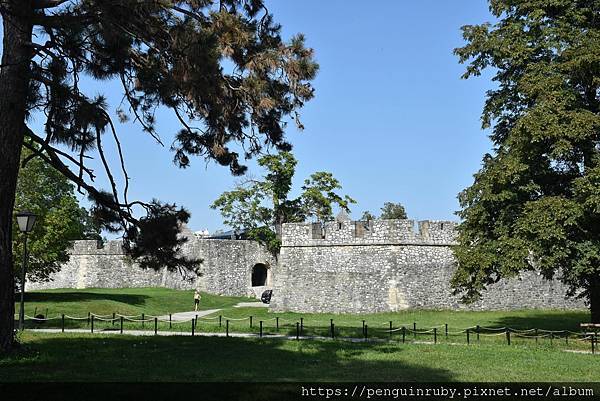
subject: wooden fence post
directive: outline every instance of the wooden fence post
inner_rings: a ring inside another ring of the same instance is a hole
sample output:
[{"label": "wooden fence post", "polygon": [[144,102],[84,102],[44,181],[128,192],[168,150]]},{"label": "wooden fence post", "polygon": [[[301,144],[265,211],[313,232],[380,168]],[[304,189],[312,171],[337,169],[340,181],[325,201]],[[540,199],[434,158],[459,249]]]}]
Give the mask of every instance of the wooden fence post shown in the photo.
[{"label": "wooden fence post", "polygon": [[507,327],[506,333],[507,345],[511,345],[510,333],[510,329],[508,328]]},{"label": "wooden fence post", "polygon": [[263,336],[263,323],[262,319],[259,323],[260,327],[259,332],[259,337],[262,338]]},{"label": "wooden fence post", "polygon": [[279,330],[279,317],[276,317],[276,329],[278,333]]},{"label": "wooden fence post", "polygon": [[299,326],[299,322],[296,322],[296,340],[299,340],[300,331]]},{"label": "wooden fence post", "polygon": [[445,336],[447,340],[448,338],[448,333],[449,335],[448,330],[448,325],[449,324],[445,323]]},{"label": "wooden fence post", "polygon": [[389,323],[389,339],[391,342],[392,338],[392,335],[393,325],[391,320]]},{"label": "wooden fence post", "polygon": [[157,335],[158,327],[157,328],[158,324],[158,319],[156,316],[154,319],[154,334]]},{"label": "wooden fence post", "polygon": [[467,344],[469,345],[470,343],[470,329],[467,328],[466,331]]},{"label": "wooden fence post", "polygon": [[91,333],[95,332],[94,331],[94,317],[92,314],[91,319]]},{"label": "wooden fence post", "polygon": [[191,335],[194,336],[195,334],[195,319],[192,319],[192,328]]},{"label": "wooden fence post", "polygon": [[434,344],[437,344],[437,328],[432,329],[434,330]]},{"label": "wooden fence post", "polygon": [[416,330],[417,330],[416,322],[414,322],[413,325],[413,332],[414,340],[416,340],[417,336]]},{"label": "wooden fence post", "polygon": [[62,314],[61,321],[61,327],[63,334],[65,330],[65,316],[66,315]]},{"label": "wooden fence post", "polygon": [[120,318],[120,334],[123,334],[123,325],[124,319],[122,315]]},{"label": "wooden fence post", "polygon": [[227,318],[226,323],[226,336],[229,337],[229,321]]}]

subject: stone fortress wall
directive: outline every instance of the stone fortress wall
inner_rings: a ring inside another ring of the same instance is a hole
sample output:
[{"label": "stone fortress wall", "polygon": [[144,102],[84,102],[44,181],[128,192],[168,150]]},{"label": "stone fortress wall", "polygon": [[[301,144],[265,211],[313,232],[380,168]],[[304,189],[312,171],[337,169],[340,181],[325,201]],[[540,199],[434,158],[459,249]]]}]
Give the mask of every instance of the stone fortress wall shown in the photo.
[{"label": "stone fortress wall", "polygon": [[451,247],[456,244],[456,223],[444,221],[420,221],[416,231],[412,220],[376,220],[368,222],[336,221],[324,225],[299,223],[283,225],[282,246],[272,300],[271,309],[277,311],[360,313],[394,311],[412,308],[435,309],[462,309],[481,310],[535,308],[584,308],[584,302],[565,298],[566,288],[559,281],[549,281],[532,272],[523,273],[519,278],[501,281],[490,287],[481,300],[468,306],[460,303],[458,297],[452,295],[449,283],[456,267]]},{"label": "stone fortress wall", "polygon": [[465,306],[452,294],[449,283],[456,266],[451,247],[456,241],[456,223],[441,221],[420,221],[416,230],[412,220],[378,220],[363,222],[338,220],[324,224],[298,223],[284,224],[282,230],[282,248],[277,260],[264,248],[254,241],[197,238],[188,229],[185,234],[189,240],[183,248],[184,254],[203,259],[200,277],[183,278],[179,272],[143,270],[124,255],[120,241],[110,241],[99,248],[97,241],[75,241],[69,262],[47,283],[27,283],[27,289],[104,287],[109,288],[138,287],[166,287],[178,289],[198,288],[209,293],[235,296],[260,295],[265,288],[273,288],[272,311],[359,313],[394,311],[412,308],[437,309],[471,309],[475,310],[541,308],[585,308],[582,301],[565,298],[566,288],[557,281],[547,281],[535,272],[523,273],[518,279],[504,280],[492,286],[477,303]]},{"label": "stone fortress wall", "polygon": [[[75,241],[71,253],[69,262],[62,266],[61,270],[52,276],[52,281],[43,283],[27,283],[27,290],[58,288],[116,288],[139,287],[164,287],[176,289],[191,289],[198,288],[209,293],[232,296],[253,296],[264,287],[271,285],[272,269],[276,262],[272,255],[256,242],[243,240],[201,239],[191,235],[183,250],[184,254],[203,259],[200,269],[201,275],[184,277],[177,271],[142,269],[124,254],[121,241],[108,241],[103,246],[97,241]],[[266,268],[268,272],[264,285],[259,288],[252,286],[252,273],[256,266]]]}]

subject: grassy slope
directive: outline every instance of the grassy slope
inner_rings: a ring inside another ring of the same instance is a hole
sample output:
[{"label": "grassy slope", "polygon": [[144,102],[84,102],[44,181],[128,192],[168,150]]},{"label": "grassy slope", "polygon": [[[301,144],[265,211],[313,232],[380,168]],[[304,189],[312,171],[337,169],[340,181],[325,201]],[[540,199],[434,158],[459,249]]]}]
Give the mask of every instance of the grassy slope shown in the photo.
[{"label": "grassy slope", "polygon": [[[304,324],[303,334],[329,336],[330,318],[335,322],[337,336],[362,337],[362,319],[369,327],[369,337],[389,338],[386,330],[391,320],[394,328],[405,326],[410,329],[415,321],[418,329],[438,326],[438,341],[445,341],[443,324],[447,323],[451,333],[477,325],[495,327],[507,326],[518,329],[538,328],[548,330],[564,330],[579,331],[579,323],[589,321],[589,312],[583,311],[537,310],[472,312],[468,311],[447,311],[415,310],[387,313],[355,315],[349,314],[320,314],[272,313],[266,308],[233,308],[237,302],[251,300],[243,297],[224,297],[203,293],[201,309],[222,309],[212,315],[201,319],[197,331],[210,332],[225,332],[225,320],[230,319],[230,332],[258,332],[259,321],[264,321],[264,333],[276,333],[274,317],[279,317],[280,327],[279,333],[296,334],[295,324],[303,318]],[[134,288],[130,289],[98,289],[41,291],[27,294],[26,311],[29,316],[35,312],[45,314],[48,307],[48,316],[53,317],[62,313],[73,316],[86,316],[89,311],[98,315],[109,315],[114,312],[126,315],[165,315],[171,312],[192,310],[193,291],[180,291],[162,288]],[[27,321],[27,327],[60,327],[60,320],[53,320],[42,324]],[[67,320],[66,328],[89,328],[88,322]],[[118,328],[119,323],[96,321],[94,329]],[[191,331],[191,323],[173,324],[172,329],[178,331]],[[450,337],[449,342],[466,342],[464,332]],[[142,329],[142,324],[125,321],[124,329]],[[505,342],[502,336],[491,338],[482,336],[482,342]],[[169,330],[169,323],[158,322],[159,330]],[[419,340],[432,340],[432,333],[417,336]],[[148,321],[143,327],[148,330],[154,325]],[[223,317],[221,327],[216,318],[219,314]],[[248,316],[253,316],[253,328],[249,323]],[[400,331],[393,335],[399,340]]]},{"label": "grassy slope", "polygon": [[[535,327],[550,330],[579,330],[579,323],[589,321],[589,311],[549,310],[491,311],[478,312],[468,311],[450,311],[414,310],[389,313],[367,314],[346,314],[272,313],[266,308],[233,308],[236,303],[252,300],[244,297],[226,297],[202,293],[201,309],[223,309],[212,316],[222,315],[234,319],[244,318],[252,315],[255,322],[262,320],[274,326],[273,318],[279,316],[282,322],[293,324],[303,317],[305,327],[328,327],[331,318],[339,329],[346,327],[361,328],[364,319],[371,329],[387,327],[392,320],[394,327],[403,326],[412,327],[413,322],[417,322],[417,327],[432,327],[448,323],[451,331],[475,325],[488,326],[508,326],[523,329]],[[164,288],[130,288],[126,289],[68,289],[37,291],[26,294],[26,313],[32,316],[35,310],[39,313],[46,314],[47,307],[49,317],[63,313],[73,316],[86,316],[89,311],[98,315],[107,315],[115,312],[127,315],[160,315],[193,309],[193,292],[173,290]],[[245,323],[239,326],[249,325]]]},{"label": "grassy slope", "polygon": [[[548,346],[549,339],[540,339],[537,347],[533,341],[513,338],[513,346],[504,345],[504,336],[481,338],[481,344],[476,344],[475,336],[471,336],[472,346],[465,346],[464,332],[448,339],[451,344],[428,345],[424,344],[372,343],[368,344],[337,341],[285,341],[270,339],[163,337],[144,337],[68,334],[47,334],[26,332],[21,336],[26,350],[16,356],[0,359],[0,381],[37,380],[154,381],[238,380],[263,381],[314,380],[491,381],[593,381],[600,377],[600,361],[597,356],[563,352],[564,341],[555,339],[553,348]],[[577,331],[579,323],[590,320],[587,312],[547,310],[478,312],[417,310],[394,313],[355,315],[273,313],[261,308],[233,308],[234,304],[247,298],[225,297],[203,294],[201,309],[223,309],[215,314],[234,319],[254,316],[254,327],[250,329],[248,320],[231,320],[231,331],[258,331],[258,320],[264,320],[265,332],[275,333],[274,317],[279,315],[281,324],[280,333],[295,333],[295,322],[304,317],[305,333],[327,335],[330,319],[334,319],[339,335],[361,336],[362,319],[368,324],[370,336],[385,335],[384,329],[392,319],[394,327],[416,323],[421,327],[430,327],[448,323],[451,331],[479,324],[483,326],[508,326],[516,328],[566,329]],[[48,307],[50,316],[62,313],[84,317],[88,311],[101,315],[114,313],[157,315],[190,310],[193,304],[193,292],[154,288],[139,289],[98,289],[42,291],[27,294],[26,312],[31,315],[35,308],[43,314]],[[225,331],[215,320],[202,320],[197,331]],[[96,330],[112,327],[110,322],[96,322]],[[180,330],[190,331],[189,323],[173,326]],[[87,321],[77,321],[68,325],[87,327]],[[420,336],[418,340],[431,341],[429,334]],[[445,339],[440,328],[438,340],[443,343]],[[168,329],[168,323],[160,323],[160,330]],[[129,323],[126,328],[138,328],[135,323]],[[43,326],[58,325],[59,320]]]},{"label": "grassy slope", "polygon": [[357,381],[555,381],[596,381],[600,375],[600,359],[596,356],[572,353],[541,347],[485,345],[426,345],[372,344],[331,341],[290,341],[229,338],[153,337],[137,338],[129,336],[117,336],[76,334],[54,335],[27,332],[21,336],[26,348],[21,355],[0,359],[0,381],[213,381]]},{"label": "grassy slope", "polygon": [[[142,313],[150,315],[162,315],[174,312],[194,310],[193,291],[182,291],[163,288],[92,289],[65,289],[38,291],[26,293],[25,302],[25,313],[32,316],[35,311],[46,315],[46,308],[50,317],[63,313],[73,316],[86,316],[90,312],[100,315],[106,315],[114,312],[126,315],[138,315]],[[250,300],[244,297],[226,297],[202,293],[201,309],[213,309],[230,307],[242,301]],[[14,307],[18,311],[18,302]]]}]

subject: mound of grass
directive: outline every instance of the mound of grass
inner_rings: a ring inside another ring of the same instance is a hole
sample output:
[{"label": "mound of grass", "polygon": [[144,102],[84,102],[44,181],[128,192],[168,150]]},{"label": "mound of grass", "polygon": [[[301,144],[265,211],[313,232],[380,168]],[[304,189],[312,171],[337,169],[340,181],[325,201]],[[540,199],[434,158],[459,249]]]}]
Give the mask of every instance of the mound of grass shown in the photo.
[{"label": "mound of grass", "polygon": [[[148,315],[163,315],[177,312],[194,310],[193,291],[177,290],[162,288],[148,288],[100,289],[88,288],[90,289],[63,289],[26,292],[25,297],[25,313],[31,317],[35,313],[53,317],[64,313],[71,316],[87,316],[88,312],[100,315],[108,315],[114,313],[118,313],[126,315],[140,315],[144,313]],[[248,301],[247,297],[228,297],[202,293],[201,310],[225,308],[231,307],[239,302]],[[18,302],[14,309],[18,311]]]},{"label": "mound of grass", "polygon": [[[333,319],[335,327],[335,337],[364,337],[363,322],[368,328],[368,337],[400,342],[402,338],[401,326],[409,330],[415,325],[421,334],[415,335],[409,331],[404,334],[407,342],[432,342],[434,338],[433,328],[437,329],[437,342],[466,344],[465,328],[478,326],[485,327],[509,327],[520,330],[536,328],[543,330],[567,330],[578,333],[580,323],[589,320],[589,313],[585,311],[545,310],[489,311],[410,310],[391,313],[365,314],[272,313],[266,308],[234,308],[238,302],[251,300],[243,297],[226,297],[208,294],[203,294],[200,310],[221,309],[211,315],[200,317],[197,323],[196,332],[225,332],[228,320],[230,333],[258,333],[261,320],[264,334],[284,334],[294,336],[296,332],[296,322],[302,322],[301,335],[330,337],[330,324]],[[133,288],[129,289],[98,289],[41,291],[27,294],[26,312],[30,317],[36,312],[52,317],[63,315],[84,317],[89,312],[99,315],[110,315],[116,313],[140,317],[143,312],[146,317],[193,310],[193,292],[158,288]],[[587,350],[590,346],[584,342],[576,342],[571,335],[571,341],[563,335],[540,337],[536,340],[515,334],[512,338],[512,344],[529,344],[534,346]],[[502,332],[482,330],[481,337],[471,330],[471,342],[481,344],[502,344],[508,342]],[[170,322],[158,321],[157,328],[161,331],[191,332],[191,322]],[[148,321],[144,323],[124,320],[124,330],[154,330],[154,321]],[[94,331],[118,330],[121,322],[95,319]],[[59,328],[62,324],[60,318],[39,324],[30,320],[25,323],[27,328]],[[65,328],[80,328],[91,329],[90,321],[66,319]],[[394,330],[391,337],[389,332],[390,322]],[[449,333],[446,337],[446,323]],[[491,337],[485,334],[499,334]]]}]

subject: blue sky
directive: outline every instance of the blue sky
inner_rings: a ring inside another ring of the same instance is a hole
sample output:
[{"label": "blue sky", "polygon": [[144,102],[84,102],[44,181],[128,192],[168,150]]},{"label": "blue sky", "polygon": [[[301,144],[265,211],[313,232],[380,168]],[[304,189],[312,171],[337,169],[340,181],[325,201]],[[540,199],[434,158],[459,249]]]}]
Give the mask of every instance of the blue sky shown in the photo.
[{"label": "blue sky", "polygon": [[[457,194],[472,183],[472,175],[479,169],[483,154],[490,151],[490,142],[480,126],[480,116],[486,91],[494,86],[488,75],[466,81],[459,78],[465,69],[451,51],[463,43],[460,30],[461,25],[481,23],[492,19],[485,0],[441,1],[437,0],[364,2],[344,0],[309,0],[301,1],[266,0],[270,10],[282,25],[285,38],[301,31],[305,34],[308,46],[314,48],[320,71],[314,83],[317,96],[302,110],[302,119],[306,129],[301,133],[290,123],[287,134],[299,162],[295,180],[297,189],[305,177],[316,171],[331,171],[343,184],[343,191],[359,201],[352,208],[352,217],[359,218],[365,209],[377,213],[385,201],[404,203],[409,217],[418,220],[431,219],[458,220],[454,213],[458,208]],[[222,192],[231,188],[237,179],[229,174],[228,169],[197,159],[188,170],[180,170],[174,166],[168,147],[178,126],[174,119],[160,113],[159,127],[167,148],[161,148],[132,123],[119,126],[131,181],[130,197],[146,200],[154,198],[183,205],[192,213],[190,227],[195,230],[207,228],[211,231],[222,227],[220,214],[208,207]],[[120,98],[116,84],[84,82],[88,94],[102,93],[108,95],[113,112]],[[260,170],[251,162],[251,174],[260,175]],[[39,126],[40,121],[33,121],[33,127]]]}]

